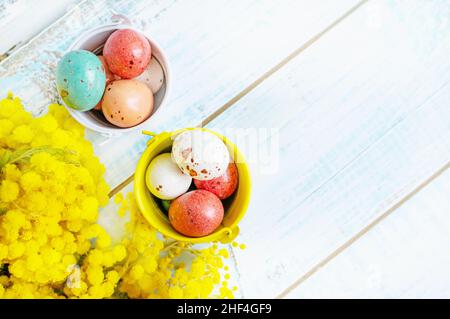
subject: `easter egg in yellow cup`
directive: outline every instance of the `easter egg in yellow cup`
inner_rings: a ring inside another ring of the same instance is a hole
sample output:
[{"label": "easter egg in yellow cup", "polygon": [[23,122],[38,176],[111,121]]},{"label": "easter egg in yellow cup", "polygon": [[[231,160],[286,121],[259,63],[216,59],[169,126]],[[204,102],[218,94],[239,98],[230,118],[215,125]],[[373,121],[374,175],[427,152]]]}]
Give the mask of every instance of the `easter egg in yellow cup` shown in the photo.
[{"label": "easter egg in yellow cup", "polygon": [[[180,241],[194,243],[218,242],[227,243],[233,241],[240,231],[238,225],[244,216],[249,205],[251,189],[251,179],[249,169],[244,157],[236,145],[229,140],[224,136],[210,130],[203,128],[188,128],[170,132],[165,132],[158,134],[147,132],[143,133],[152,136],[137,165],[134,178],[134,190],[137,203],[140,210],[147,221],[160,232],[167,237]],[[161,154],[171,152],[174,139],[181,133],[189,130],[197,130],[211,133],[218,137],[224,142],[230,154],[230,158],[235,164],[239,175],[239,179],[237,188],[233,195],[223,201],[224,207],[224,216],[222,222],[216,230],[208,235],[200,237],[190,237],[182,234],[175,230],[170,222],[166,212],[161,208],[159,199],[152,194],[147,186],[147,182],[146,178],[147,170],[152,160]]]},{"label": "easter egg in yellow cup", "polygon": [[146,185],[152,194],[162,200],[172,200],[187,192],[192,182],[191,176],[184,174],[172,160],[170,153],[162,153],[153,159],[150,163],[146,171]]}]

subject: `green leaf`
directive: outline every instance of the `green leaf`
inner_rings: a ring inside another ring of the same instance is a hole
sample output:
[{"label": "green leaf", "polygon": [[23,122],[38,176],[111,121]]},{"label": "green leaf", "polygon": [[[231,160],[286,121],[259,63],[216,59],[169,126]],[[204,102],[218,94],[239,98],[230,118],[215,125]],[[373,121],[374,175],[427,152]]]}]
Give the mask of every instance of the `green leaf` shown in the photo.
[{"label": "green leaf", "polygon": [[77,153],[74,151],[68,150],[50,147],[51,146],[43,146],[39,147],[29,148],[17,150],[13,152],[12,151],[3,149],[0,154],[0,169],[4,167],[7,164],[12,164],[28,162],[32,156],[38,153],[45,152],[57,157],[67,162],[78,166],[79,164],[78,162],[68,159],[68,155],[74,155]]},{"label": "green leaf", "polygon": [[9,161],[11,157],[12,152],[10,150],[2,149],[0,151],[0,168],[1,168],[6,165]]},{"label": "green leaf", "polygon": [[9,265],[10,264],[6,263],[2,265],[0,263],[0,276],[8,276],[8,277],[10,276],[9,269]]}]

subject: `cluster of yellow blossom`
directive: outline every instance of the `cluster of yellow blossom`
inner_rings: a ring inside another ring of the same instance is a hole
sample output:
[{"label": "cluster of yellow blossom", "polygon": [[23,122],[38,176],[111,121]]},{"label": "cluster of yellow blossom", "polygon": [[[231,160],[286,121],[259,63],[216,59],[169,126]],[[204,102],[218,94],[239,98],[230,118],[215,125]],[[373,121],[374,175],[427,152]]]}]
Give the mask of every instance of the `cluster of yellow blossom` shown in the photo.
[{"label": "cluster of yellow blossom", "polygon": [[[137,207],[132,194],[128,194],[128,198],[121,201],[126,205],[131,215],[131,219],[128,225],[129,238],[124,239],[122,245],[127,247],[127,261],[115,268],[122,278],[119,291],[132,298],[206,298],[210,297],[233,298],[233,291],[237,287],[227,288],[227,282],[230,274],[225,274],[225,280],[221,280],[221,270],[226,271],[223,259],[228,258],[228,249],[220,248],[215,244],[203,249],[195,249],[189,244],[176,241],[164,241],[161,236],[144,220]],[[222,281],[222,285],[218,290],[216,288]]]},{"label": "cluster of yellow blossom", "polygon": [[131,217],[127,227],[127,236],[120,242],[113,245],[109,234],[97,222],[99,208],[107,204],[109,188],[103,177],[105,169],[94,154],[92,146],[84,137],[84,129],[59,105],[50,105],[48,114],[35,119],[23,108],[19,99],[11,95],[0,102],[0,298],[114,298],[118,297],[141,298],[180,298],[233,297],[233,289],[227,287],[228,273],[222,282],[221,273],[226,270],[222,259],[228,257],[228,251],[215,245],[199,250],[180,242],[168,242],[143,219],[130,193],[125,199],[120,193],[114,200],[120,207],[118,212],[122,217],[128,211]]}]

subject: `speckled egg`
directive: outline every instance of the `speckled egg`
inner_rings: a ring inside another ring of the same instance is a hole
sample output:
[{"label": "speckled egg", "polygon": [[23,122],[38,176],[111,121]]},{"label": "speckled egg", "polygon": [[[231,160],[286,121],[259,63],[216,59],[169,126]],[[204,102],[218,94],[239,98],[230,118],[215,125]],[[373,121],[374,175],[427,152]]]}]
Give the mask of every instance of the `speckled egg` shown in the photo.
[{"label": "speckled egg", "polygon": [[101,62],[103,67],[104,72],[105,70],[106,80],[106,84],[108,84],[112,81],[115,80],[115,76],[114,75],[110,70],[108,66],[104,57],[100,55],[99,54],[98,58]]},{"label": "speckled egg", "polygon": [[118,80],[111,82],[107,87],[102,102],[102,112],[106,119],[111,123],[119,127],[132,127],[146,120],[151,114],[153,110],[153,95],[150,89],[144,84],[135,80]]},{"label": "speckled egg", "polygon": [[105,43],[103,50],[103,55],[112,73],[117,75],[124,79],[130,79],[139,76],[147,67],[151,58],[151,47],[149,41],[142,34],[130,29],[120,29],[111,34]]},{"label": "speckled egg", "polygon": [[200,237],[208,235],[214,232],[221,225],[224,215],[224,208],[222,203],[219,198],[212,193],[204,190],[195,190],[184,194],[171,202],[169,209],[169,220],[172,226],[181,234],[191,237]]},{"label": "speckled egg", "polygon": [[162,86],[164,81],[164,72],[159,62],[153,57],[152,57],[148,66],[143,73],[139,76],[135,78],[135,79],[144,83],[149,87],[154,94],[157,93]]},{"label": "speckled egg", "polygon": [[229,197],[234,193],[237,188],[238,184],[238,171],[237,167],[235,163],[231,162],[228,167],[225,173],[218,177],[210,180],[194,180],[195,186],[199,189],[203,189],[213,193],[222,200],[223,200]]},{"label": "speckled egg", "polygon": [[226,172],[230,159],[229,151],[221,139],[212,133],[200,130],[188,130],[181,133],[175,137],[172,148],[172,157],[182,171],[197,180],[210,180],[220,176]]},{"label": "speckled egg", "polygon": [[87,111],[95,107],[101,99],[105,89],[106,77],[101,62],[96,55],[91,52],[83,50],[77,50],[66,53],[59,62],[57,68],[56,79],[57,89],[62,99],[67,106],[73,109],[81,111]]},{"label": "speckled egg", "polygon": [[170,153],[163,153],[153,159],[147,169],[146,174],[146,184],[151,193],[158,198],[165,200],[171,200],[185,193],[189,188],[192,182],[192,178],[189,176],[183,173],[173,161]]}]

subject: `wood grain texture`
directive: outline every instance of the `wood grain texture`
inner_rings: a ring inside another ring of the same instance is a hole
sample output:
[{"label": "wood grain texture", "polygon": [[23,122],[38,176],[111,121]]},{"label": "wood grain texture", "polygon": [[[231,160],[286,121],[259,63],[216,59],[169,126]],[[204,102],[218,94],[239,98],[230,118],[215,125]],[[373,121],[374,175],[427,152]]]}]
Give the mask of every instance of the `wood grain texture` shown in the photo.
[{"label": "wood grain texture", "polygon": [[[3,95],[9,89],[23,98],[27,107],[37,115],[44,113],[46,104],[56,101],[52,80],[56,62],[70,42],[80,33],[96,24],[109,22],[112,11],[120,12],[134,17],[135,24],[146,30],[151,30],[166,49],[172,64],[175,79],[173,96],[168,104],[167,119],[161,123],[160,130],[198,124],[209,114],[287,55],[337,19],[357,1],[345,1],[338,5],[326,0],[319,5],[311,1],[291,1],[282,6],[277,6],[272,2],[248,1],[215,3],[200,1],[186,3],[165,1],[146,3],[139,1],[127,6],[125,1],[85,1],[17,53],[2,64],[0,86]],[[112,140],[97,136],[91,132],[88,136],[94,144],[97,152],[107,167],[108,181],[113,187],[134,170],[134,165],[142,150],[145,140],[137,134]],[[120,233],[119,222],[110,215],[116,209],[112,204],[101,213],[101,223],[110,227],[115,234]],[[230,268],[236,270],[230,258]],[[186,16],[186,12],[198,14]],[[132,185],[123,190],[128,192]]]},{"label": "wood grain texture", "polygon": [[[234,251],[241,276],[241,292],[244,297],[273,297],[286,293],[287,286],[294,288],[289,296],[308,296],[301,288],[315,278],[314,274],[296,291],[295,284],[361,231],[413,190],[450,159],[450,110],[448,106],[450,73],[449,1],[427,2],[416,0],[405,2],[389,0],[371,1],[311,45],[298,56],[237,100],[232,100],[284,58],[302,46],[357,3],[353,1],[287,1],[279,2],[263,1],[110,1],[84,2],[25,47],[0,65],[0,95],[10,90],[23,97],[28,108],[36,114],[45,113],[45,105],[55,100],[52,78],[56,61],[67,46],[80,32],[98,24],[110,21],[111,9],[133,16],[135,25],[151,31],[167,51],[173,67],[175,88],[167,106],[167,112],[157,127],[148,129],[159,131],[198,124],[226,104],[230,108],[209,124],[235,140],[246,154],[252,167],[254,187],[250,209],[242,224],[240,239],[249,247],[244,251]],[[372,290],[373,295],[448,296],[445,286],[434,283],[439,276],[427,275],[427,271],[449,262],[445,256],[426,253],[426,246],[410,249],[403,259],[417,263],[416,254],[430,257],[428,269],[420,265],[399,281],[389,280],[400,270],[401,261],[379,264],[383,270],[379,285]],[[88,136],[108,170],[107,181],[114,187],[131,174],[146,140],[137,133],[117,139],[108,139],[89,132]],[[356,274],[363,281],[366,265],[380,256],[390,256],[403,250],[411,233],[407,232],[391,250],[374,250],[374,256],[358,255],[372,245],[365,242],[350,257],[361,258]],[[429,243],[448,243],[446,223],[438,213],[433,213],[433,223],[442,223],[443,229]],[[344,286],[346,295],[356,295],[359,290],[342,276],[337,283],[331,282],[330,297],[334,287]],[[393,239],[392,226],[387,226],[385,244]],[[309,296],[322,294],[312,281]],[[331,271],[347,266],[341,260]],[[432,229],[431,222],[423,232],[423,236]],[[421,224],[423,218],[406,225]],[[326,276],[317,283],[326,284]]]},{"label": "wood grain texture", "polygon": [[[212,122],[210,127],[225,130],[229,127],[266,129],[267,135],[260,134],[256,145],[244,150],[252,163],[254,188],[249,211],[241,226],[241,239],[249,246],[245,252],[236,252],[243,290],[244,297],[275,297],[317,265],[411,191],[419,184],[450,159],[450,109],[447,104],[450,97],[450,42],[449,29],[445,27],[449,14],[448,2],[397,1],[376,1],[359,10],[314,45]],[[234,139],[241,145],[246,145],[241,131]],[[261,149],[269,155],[261,159]]]},{"label": "wood grain texture", "polygon": [[450,170],[444,174],[374,228],[353,245],[289,294],[286,298],[450,298],[450,278],[448,270],[450,266],[450,255],[448,251],[450,244],[450,215]]},{"label": "wood grain texture", "polygon": [[69,9],[77,4],[80,0],[42,0],[38,1],[32,0],[0,0],[0,56],[14,46],[20,46],[39,33],[43,29],[54,22],[57,18],[61,16]]},{"label": "wood grain texture", "polygon": [[[207,1],[203,0],[187,1],[85,1],[28,45],[0,65],[0,95],[9,90],[22,97],[28,107],[38,114],[45,112],[45,107],[49,102],[56,101],[53,79],[55,64],[61,54],[78,34],[94,26],[109,21],[112,11],[123,13],[133,18],[135,25],[151,33],[165,50],[171,62],[173,74],[173,90],[159,125],[147,129],[158,132],[196,125],[290,53],[323,29],[358,2],[354,0],[335,1],[285,0],[281,6],[278,2],[249,0],[243,1]],[[113,188],[133,173],[135,165],[148,139],[137,132],[119,138],[109,139],[90,132],[87,137],[94,143],[95,150],[107,168],[107,181]]]}]

